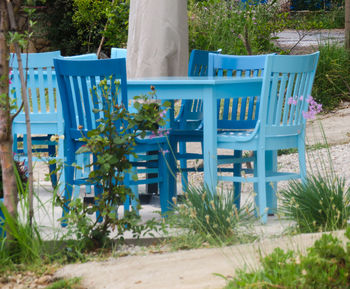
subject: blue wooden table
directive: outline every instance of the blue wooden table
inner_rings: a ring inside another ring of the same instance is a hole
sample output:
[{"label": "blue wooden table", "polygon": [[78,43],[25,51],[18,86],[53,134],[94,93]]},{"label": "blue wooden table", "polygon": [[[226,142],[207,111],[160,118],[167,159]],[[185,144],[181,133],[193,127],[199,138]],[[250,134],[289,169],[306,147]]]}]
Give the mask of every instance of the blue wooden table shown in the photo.
[{"label": "blue wooden table", "polygon": [[[128,96],[131,100],[135,95],[146,94],[150,91],[151,86],[155,87],[157,99],[162,100],[200,99],[203,101],[204,147],[204,181],[211,190],[215,191],[217,181],[217,99],[226,98],[230,98],[246,96],[255,96],[260,95],[261,91],[262,81],[262,77],[242,78],[238,77],[234,78],[198,77],[161,77],[157,78],[128,79]],[[169,119],[173,119],[173,112]]]}]

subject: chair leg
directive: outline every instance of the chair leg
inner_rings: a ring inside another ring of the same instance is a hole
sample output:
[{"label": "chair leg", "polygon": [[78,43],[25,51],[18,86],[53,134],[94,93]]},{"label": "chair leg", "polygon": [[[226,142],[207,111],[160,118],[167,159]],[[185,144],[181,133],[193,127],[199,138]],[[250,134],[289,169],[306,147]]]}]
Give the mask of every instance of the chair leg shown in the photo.
[{"label": "chair leg", "polygon": [[298,151],[299,165],[301,180],[304,184],[305,183],[307,178],[306,161],[306,155],[305,142],[305,138],[303,137],[299,137],[298,142]]},{"label": "chair leg", "polygon": [[170,187],[172,183],[170,179],[171,178],[167,164],[169,157],[170,153],[164,153],[164,149],[163,148],[163,152],[159,152],[158,157],[158,168],[160,173],[161,171],[161,175],[163,179],[159,184],[160,190],[160,202],[161,210],[162,214],[166,214],[166,212],[170,210],[172,206],[172,198],[174,193],[170,191],[172,191]]},{"label": "chair leg", "polygon": [[[49,164],[49,170],[52,187],[55,188],[57,185],[57,172],[55,172],[57,165],[56,167],[56,163],[52,163],[54,164]],[[55,158],[56,156],[56,145],[50,145],[49,143],[48,148],[48,156],[51,158]],[[50,141],[50,139],[51,135],[48,135],[48,141]]]},{"label": "chair leg", "polygon": [[[271,183],[266,183],[266,196],[267,200],[268,214],[271,215],[276,213],[277,209],[277,200],[276,196],[277,188],[277,182],[272,183],[270,182]],[[266,151],[266,172],[271,172],[269,173],[277,172],[277,151]]]},{"label": "chair leg", "polygon": [[74,179],[74,167],[71,165],[74,163],[75,159],[75,152],[71,143],[69,142],[65,142],[65,154],[67,158],[67,162],[64,166],[65,182],[65,188],[63,196],[64,202],[63,207],[62,218],[61,226],[63,227],[67,226],[67,220],[64,218],[67,213],[69,213],[69,203],[70,205],[72,195]]},{"label": "chair leg", "polygon": [[[57,160],[60,162],[60,166],[63,166],[65,161],[64,152],[64,141],[63,139],[59,139],[58,143],[58,147],[57,152],[58,152],[56,160]],[[59,174],[58,183],[59,187],[58,190],[59,192],[63,192],[66,184],[65,183],[65,172],[63,168],[61,168]]]},{"label": "chair leg", "polygon": [[[183,192],[186,192],[188,184],[188,173],[187,171],[183,171],[183,169],[187,169],[187,160],[183,158],[180,159],[180,164],[181,172],[180,170],[181,175],[182,187]],[[182,156],[182,154],[186,154],[186,142],[179,142],[179,152]]]},{"label": "chair leg", "polygon": [[[233,183],[234,187],[234,194],[235,200],[234,198],[234,203],[237,209],[240,209],[241,195],[241,182],[235,182]],[[235,163],[234,165],[233,172],[234,176],[239,176],[241,175],[241,171],[242,165],[241,163]],[[242,156],[242,151],[236,150],[234,152],[234,158],[241,158]]]},{"label": "chair leg", "polygon": [[267,222],[266,201],[266,177],[265,156],[265,151],[258,151],[257,154],[257,168],[258,186],[257,199],[256,197],[257,203],[257,208],[258,214],[262,223],[266,223]]}]

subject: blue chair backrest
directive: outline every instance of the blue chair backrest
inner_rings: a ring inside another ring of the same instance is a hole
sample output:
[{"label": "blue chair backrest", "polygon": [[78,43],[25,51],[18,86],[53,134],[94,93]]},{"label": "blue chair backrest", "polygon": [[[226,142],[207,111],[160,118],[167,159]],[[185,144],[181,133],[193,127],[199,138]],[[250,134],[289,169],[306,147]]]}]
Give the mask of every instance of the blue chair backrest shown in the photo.
[{"label": "blue chair backrest", "polygon": [[267,136],[296,135],[300,134],[305,127],[306,120],[303,115],[303,111],[307,111],[309,103],[308,99],[311,94],[316,69],[319,56],[319,52],[308,55],[295,55],[289,56],[273,55],[268,56],[266,60],[265,67],[261,98],[261,110],[265,113],[260,113],[259,117],[261,134]]},{"label": "blue chair backrest", "polygon": [[[259,112],[259,106],[260,96],[247,96],[245,97],[231,99],[227,98],[218,101],[218,129],[251,129],[255,127]],[[209,53],[208,76],[229,77],[245,77],[262,76],[264,69],[267,55],[242,56],[234,55],[229,55],[215,54]]]},{"label": "blue chair backrest", "polygon": [[97,54],[93,53],[89,53],[87,54],[78,55],[70,56],[65,56],[65,59],[78,60],[97,60],[98,58],[97,59]]},{"label": "blue chair backrest", "polygon": [[127,56],[127,49],[121,48],[111,48],[111,58],[126,58]]},{"label": "blue chair backrest", "polygon": [[[209,53],[217,53],[219,52],[193,49],[190,55],[188,70],[188,76],[194,76],[192,77],[201,76],[208,76],[208,59]],[[189,125],[187,121],[195,120],[198,121],[202,120],[203,116],[203,109],[202,100],[183,100],[181,104],[179,115],[180,115],[180,128],[185,128]]]},{"label": "blue chair backrest", "polygon": [[[94,108],[100,109],[100,102],[97,97],[101,97],[101,91],[98,87],[99,82],[104,79],[108,79],[111,86],[111,97],[123,104],[127,108],[128,103],[127,98],[126,65],[126,59],[120,59],[86,60],[75,60],[55,59],[54,61],[59,89],[61,97],[65,127],[66,137],[73,139],[77,139],[81,137],[79,126],[83,127],[82,132],[96,128],[96,120],[103,117],[102,113],[93,112]],[[116,89],[115,81],[120,81],[118,92]]]},{"label": "blue chair backrest", "polygon": [[[60,51],[56,51],[52,52],[22,54],[21,57],[25,73],[25,77],[27,77],[27,94],[29,99],[31,118],[31,123],[57,122],[61,115],[61,109],[55,76],[53,59],[61,56]],[[15,101],[18,108],[22,102],[21,91],[21,85],[16,54],[11,54],[10,58],[11,80],[10,89],[11,96]],[[24,113],[23,111],[16,117],[15,121],[23,121],[24,117]],[[34,131],[33,131],[33,133],[39,133]]]}]

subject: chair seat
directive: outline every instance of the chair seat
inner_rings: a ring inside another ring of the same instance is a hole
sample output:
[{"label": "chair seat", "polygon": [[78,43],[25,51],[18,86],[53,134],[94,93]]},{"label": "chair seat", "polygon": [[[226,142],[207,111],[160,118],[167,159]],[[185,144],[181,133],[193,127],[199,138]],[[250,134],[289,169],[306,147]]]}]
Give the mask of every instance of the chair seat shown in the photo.
[{"label": "chair seat", "polygon": [[221,142],[226,142],[224,141],[230,142],[234,141],[241,142],[239,141],[243,142],[251,139],[253,135],[254,131],[252,130],[239,130],[237,131],[218,131],[218,141]]}]

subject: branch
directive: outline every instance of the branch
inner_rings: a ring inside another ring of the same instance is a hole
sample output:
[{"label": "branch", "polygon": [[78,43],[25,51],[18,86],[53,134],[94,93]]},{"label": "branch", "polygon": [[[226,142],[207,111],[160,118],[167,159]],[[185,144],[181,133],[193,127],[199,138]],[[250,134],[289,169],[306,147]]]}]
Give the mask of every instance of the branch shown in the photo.
[{"label": "branch", "polygon": [[[103,35],[101,40],[96,54],[97,54],[97,58],[99,58],[100,53],[105,39],[105,36]],[[104,28],[104,32],[106,32],[110,18],[108,18]],[[116,0],[112,0],[111,6],[114,5],[114,1]]]},{"label": "branch", "polygon": [[11,116],[11,122],[13,122],[13,121],[17,115],[21,112],[24,106],[24,103],[22,102],[20,107],[16,112],[16,113]]}]

